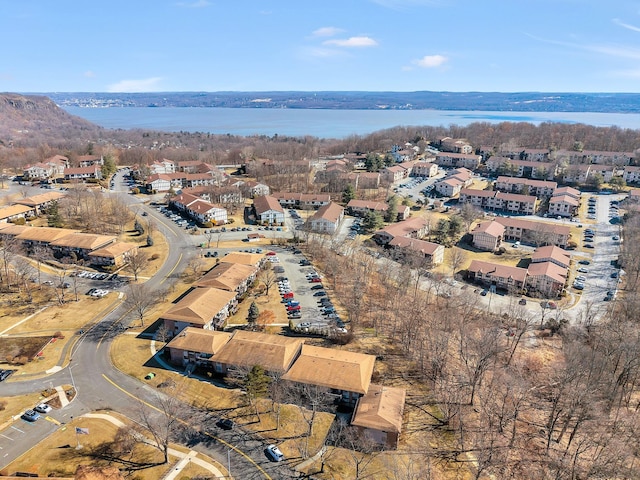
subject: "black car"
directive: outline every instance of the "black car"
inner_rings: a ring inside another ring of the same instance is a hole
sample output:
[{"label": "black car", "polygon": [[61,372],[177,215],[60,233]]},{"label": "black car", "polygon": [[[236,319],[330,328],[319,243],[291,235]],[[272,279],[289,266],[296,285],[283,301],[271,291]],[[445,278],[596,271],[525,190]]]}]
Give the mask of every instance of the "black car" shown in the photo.
[{"label": "black car", "polygon": [[234,426],[234,422],[232,420],[228,419],[220,419],[216,424],[218,427],[224,430],[232,430]]},{"label": "black car", "polygon": [[314,293],[314,296],[319,297],[324,297],[326,296],[326,292],[322,291],[318,291]]},{"label": "black car", "polygon": [[322,284],[319,284],[311,286],[311,290],[320,290],[324,288]]},{"label": "black car", "polygon": [[5,380],[15,372],[15,370],[0,370],[0,381],[4,381]]}]

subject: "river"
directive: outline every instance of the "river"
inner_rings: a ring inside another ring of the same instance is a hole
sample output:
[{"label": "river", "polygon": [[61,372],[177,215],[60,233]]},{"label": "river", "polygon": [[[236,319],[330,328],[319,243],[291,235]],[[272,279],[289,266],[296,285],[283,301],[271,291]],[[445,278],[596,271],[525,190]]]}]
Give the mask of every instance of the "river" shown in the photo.
[{"label": "river", "polygon": [[146,129],[150,130],[200,132],[246,136],[257,135],[303,136],[307,135],[323,138],[344,138],[354,134],[364,135],[380,130],[397,126],[448,126],[453,124],[463,126],[476,122],[526,122],[537,124],[544,122],[580,123],[597,126],[617,126],[623,128],[640,129],[640,114],[573,112],[515,112],[416,110],[326,110],[304,109],[216,108],[175,108],[163,107],[155,108],[133,107],[104,108],[63,107],[66,111],[106,128],[117,129]]}]

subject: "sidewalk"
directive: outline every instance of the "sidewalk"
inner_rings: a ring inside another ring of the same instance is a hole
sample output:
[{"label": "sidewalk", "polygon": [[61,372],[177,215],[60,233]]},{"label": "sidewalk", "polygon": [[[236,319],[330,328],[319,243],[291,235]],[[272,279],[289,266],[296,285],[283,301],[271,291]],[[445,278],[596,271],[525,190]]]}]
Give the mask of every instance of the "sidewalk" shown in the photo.
[{"label": "sidewalk", "polygon": [[[191,462],[211,472],[214,477],[219,479],[223,479],[227,478],[214,464],[196,457],[197,452],[191,450],[186,454],[175,449],[169,448],[169,454],[180,459],[162,478],[162,480],[174,480],[189,464]],[[106,414],[95,414],[89,413],[82,416],[88,418],[95,418],[108,421],[120,428],[126,426],[123,422],[113,416]],[[144,439],[148,443],[152,442],[150,440]]]}]

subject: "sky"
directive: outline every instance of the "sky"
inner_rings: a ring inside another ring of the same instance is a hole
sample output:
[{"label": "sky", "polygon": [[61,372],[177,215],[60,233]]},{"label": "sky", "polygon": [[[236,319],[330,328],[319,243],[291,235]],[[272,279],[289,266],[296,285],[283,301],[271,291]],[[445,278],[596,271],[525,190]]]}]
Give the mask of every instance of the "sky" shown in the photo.
[{"label": "sky", "polygon": [[549,92],[640,92],[640,1],[622,0],[61,0],[0,0],[0,91],[27,93],[70,92],[232,91],[436,91]]}]

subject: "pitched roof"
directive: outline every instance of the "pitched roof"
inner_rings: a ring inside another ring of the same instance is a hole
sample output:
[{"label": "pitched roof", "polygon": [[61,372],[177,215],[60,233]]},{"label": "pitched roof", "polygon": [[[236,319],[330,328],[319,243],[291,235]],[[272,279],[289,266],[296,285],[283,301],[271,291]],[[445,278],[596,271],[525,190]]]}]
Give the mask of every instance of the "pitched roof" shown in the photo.
[{"label": "pitched roof", "polygon": [[43,227],[26,227],[22,232],[15,236],[21,240],[45,243],[54,241],[73,233],[79,233],[75,230],[61,228]]},{"label": "pitched roof", "polygon": [[227,343],[233,334],[226,332],[216,331],[193,327],[188,327],[184,329],[167,344],[167,347],[201,353],[211,354],[215,354]]},{"label": "pitched roof", "polygon": [[258,266],[264,257],[264,254],[253,253],[239,252],[230,252],[220,260],[226,263],[234,263],[238,264],[247,265]]},{"label": "pitched roof", "polygon": [[235,263],[228,263],[224,261],[214,267],[195,283],[194,286],[201,287],[210,287],[230,291],[234,291],[252,275],[256,272],[256,268],[252,266]]},{"label": "pitched roof", "polygon": [[386,211],[388,208],[388,204],[381,202],[366,200],[361,200],[353,199],[348,202],[347,207],[350,208],[365,208],[369,210],[376,211]]},{"label": "pitched roof", "polygon": [[34,207],[51,201],[57,200],[64,197],[65,195],[64,193],[55,191],[51,191],[22,199],[16,201],[15,203]]},{"label": "pitched roof", "polygon": [[406,237],[396,237],[390,241],[389,245],[401,248],[405,248],[425,254],[430,255],[434,255],[439,248],[445,249],[442,245],[435,243],[427,241]]},{"label": "pitched roof", "polygon": [[476,260],[472,260],[468,270],[474,273],[479,272],[484,275],[489,274],[494,277],[499,278],[512,278],[517,281],[524,282],[527,274],[527,269],[488,262]]},{"label": "pitched roof", "polygon": [[504,226],[494,220],[482,222],[473,229],[472,234],[479,233],[485,233],[494,237],[496,237],[504,235]]},{"label": "pitched roof", "polygon": [[310,219],[314,220],[318,220],[322,219],[330,222],[337,223],[342,216],[344,211],[343,207],[334,202],[330,202],[330,203],[319,208]]},{"label": "pitched roof", "polygon": [[104,247],[110,243],[115,242],[116,236],[103,235],[75,232],[56,239],[56,240],[50,242],[51,245],[55,246],[93,250]]},{"label": "pitched roof", "polygon": [[253,203],[257,214],[259,215],[270,210],[273,210],[282,213],[284,213],[283,207],[280,204],[276,198],[272,196],[265,195],[255,197]]},{"label": "pitched roof", "polygon": [[406,394],[405,389],[384,386],[375,384],[371,384],[366,394],[359,399],[351,424],[357,426],[388,432],[400,433],[402,429],[402,425]]},{"label": "pitched roof", "polygon": [[420,217],[413,217],[406,220],[397,223],[391,224],[376,233],[385,233],[393,237],[400,236],[405,236],[410,235],[422,229],[427,226],[427,222],[424,218]]},{"label": "pitched roof", "polygon": [[553,233],[559,235],[564,235],[568,236],[570,233],[570,227],[568,226],[555,223],[547,223],[543,222],[510,217],[497,217],[495,220],[506,227],[530,230],[537,230],[548,233]]},{"label": "pitched roof", "polygon": [[13,216],[27,213],[33,211],[33,207],[22,205],[13,205],[9,206],[0,208],[0,219],[8,218]]},{"label": "pitched roof", "polygon": [[204,325],[208,323],[236,296],[235,292],[231,292],[215,288],[196,288],[191,291],[178,302],[168,309],[161,317],[162,319],[186,322],[199,325]]},{"label": "pitched roof", "polygon": [[328,194],[303,193],[289,192],[277,192],[272,194],[273,197],[277,199],[288,200],[297,200],[301,202],[330,202],[330,195]]},{"label": "pitched roof", "polygon": [[565,283],[567,274],[567,269],[560,266],[554,263],[550,262],[538,262],[536,263],[531,263],[528,268],[528,275],[534,277],[541,276],[545,276],[550,278],[554,280],[555,282],[563,284]]},{"label": "pitched roof", "polygon": [[537,248],[532,255],[532,262],[536,262],[545,259],[550,258],[568,267],[570,264],[570,253],[563,249],[559,247],[553,245],[550,245]]},{"label": "pitched roof", "polygon": [[549,201],[550,204],[559,203],[566,203],[573,206],[579,206],[580,203],[579,200],[568,194],[556,195],[555,193],[554,195]]},{"label": "pitched roof", "polygon": [[89,253],[89,256],[102,257],[116,258],[137,248],[138,246],[130,243],[122,242],[117,242],[102,248],[98,249]]},{"label": "pitched roof", "polygon": [[326,348],[307,345],[303,345],[301,354],[290,369],[282,378],[288,380],[300,383],[322,386],[328,388],[364,394],[368,391],[375,362],[375,356],[331,348]]},{"label": "pitched roof", "polygon": [[262,366],[265,370],[273,372],[286,372],[297,356],[305,340],[300,338],[295,338],[256,332],[251,332],[240,330],[236,330],[230,340],[212,357],[211,361],[229,365],[244,367]]}]

